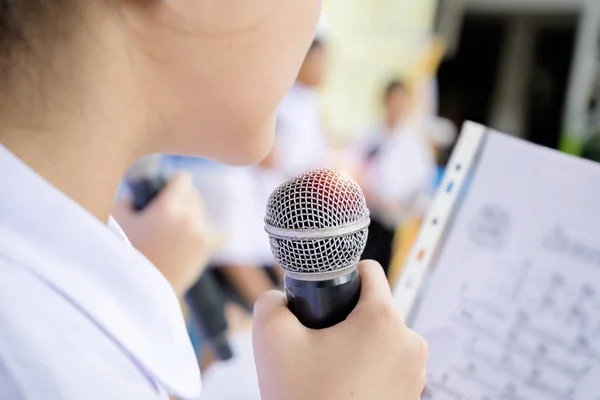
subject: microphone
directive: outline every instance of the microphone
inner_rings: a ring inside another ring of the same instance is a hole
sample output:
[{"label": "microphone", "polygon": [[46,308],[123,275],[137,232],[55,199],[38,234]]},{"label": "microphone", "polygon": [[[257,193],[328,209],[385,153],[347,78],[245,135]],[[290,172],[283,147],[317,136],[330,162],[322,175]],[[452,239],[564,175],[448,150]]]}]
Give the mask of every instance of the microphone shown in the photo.
[{"label": "microphone", "polygon": [[274,257],[285,272],[285,291],[289,310],[308,328],[321,329],[333,326],[345,320],[355,307],[360,295],[360,278],[357,267],[366,244],[370,220],[365,198],[359,185],[347,175],[334,170],[318,170],[303,174],[284,183],[273,192],[268,201],[265,223]]},{"label": "microphone", "polygon": [[[208,269],[184,297],[189,307],[194,320],[203,338],[209,343],[218,361],[227,361],[233,357],[233,352],[228,339],[228,325],[225,313],[225,299],[212,272]],[[133,194],[133,207],[136,211],[140,211],[147,207],[166,185],[168,180],[160,172],[161,159],[159,155],[153,155],[142,158],[132,166],[124,178]]]},{"label": "microphone", "polygon": [[133,207],[135,211],[141,211],[149,205],[150,203],[166,185],[167,181],[165,177],[160,172],[161,159],[159,155],[151,155],[142,158],[135,163],[128,171],[124,177],[133,195]]}]

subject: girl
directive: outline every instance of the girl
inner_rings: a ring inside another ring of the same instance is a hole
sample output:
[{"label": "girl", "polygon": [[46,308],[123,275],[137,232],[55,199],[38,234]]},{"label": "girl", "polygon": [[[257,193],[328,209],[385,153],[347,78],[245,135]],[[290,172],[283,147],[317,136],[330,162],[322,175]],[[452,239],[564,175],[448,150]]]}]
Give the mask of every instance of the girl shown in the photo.
[{"label": "girl", "polygon": [[[272,146],[275,109],[293,82],[313,36],[319,13],[319,0],[0,0],[0,341],[0,399],[20,399],[165,399],[169,394],[186,400],[200,397],[200,375],[175,296],[167,281],[148,260],[129,246],[109,212],[123,173],[137,159],[149,153],[166,152],[196,155],[231,164],[248,164],[260,160]],[[368,263],[361,265],[362,285],[361,301],[345,323],[316,333],[303,327],[286,308],[283,293],[269,292],[256,304],[254,337],[257,367],[263,399],[417,399],[423,386],[426,347],[422,339],[408,329],[394,309],[389,288],[379,266]]]}]

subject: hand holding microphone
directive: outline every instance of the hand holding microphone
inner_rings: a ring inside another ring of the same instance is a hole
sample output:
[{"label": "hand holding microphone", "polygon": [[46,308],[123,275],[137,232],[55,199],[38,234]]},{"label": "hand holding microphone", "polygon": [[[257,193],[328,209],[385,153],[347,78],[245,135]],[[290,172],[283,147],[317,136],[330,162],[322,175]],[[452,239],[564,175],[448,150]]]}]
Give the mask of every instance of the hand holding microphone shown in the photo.
[{"label": "hand holding microphone", "polygon": [[210,254],[211,243],[207,219],[199,194],[194,187],[189,174],[178,174],[165,183],[164,188],[156,193],[151,202],[139,212],[132,209],[130,198],[118,203],[113,211],[113,216],[123,228],[133,246],[146,256],[166,277],[178,294],[183,295],[201,276]]},{"label": "hand holding microphone", "polygon": [[331,170],[322,170],[304,174],[285,183],[274,192],[267,207],[266,227],[274,255],[285,272],[286,293],[268,292],[255,305],[254,343],[256,365],[263,400],[286,399],[418,399],[424,387],[427,345],[419,335],[408,329],[395,307],[387,279],[381,266],[373,262],[358,263],[366,242],[370,214],[360,187],[348,176]]},{"label": "hand holding microphone", "polygon": [[334,327],[321,330],[311,330],[305,327],[289,310],[283,293],[272,291],[264,295],[256,304],[253,335],[255,359],[262,400],[302,400],[306,399],[333,400],[343,399],[364,400],[395,400],[399,399],[418,400],[425,385],[425,365],[427,357],[427,345],[421,337],[406,327],[405,323],[395,308],[387,279],[381,266],[374,262],[360,262],[358,269],[362,282],[359,302],[347,319]]}]

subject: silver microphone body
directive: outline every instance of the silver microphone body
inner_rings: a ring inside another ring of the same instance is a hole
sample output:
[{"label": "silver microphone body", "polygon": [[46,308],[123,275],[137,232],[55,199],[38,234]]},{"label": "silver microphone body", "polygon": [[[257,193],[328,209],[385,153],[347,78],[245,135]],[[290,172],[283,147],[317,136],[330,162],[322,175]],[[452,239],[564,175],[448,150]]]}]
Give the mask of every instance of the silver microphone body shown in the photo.
[{"label": "silver microphone body", "polygon": [[285,272],[285,288],[288,307],[306,327],[316,329],[326,328],[344,321],[357,304],[360,294],[360,277],[356,266],[365,247],[370,219],[364,196],[359,186],[349,176],[333,170],[319,170],[304,174],[285,183],[274,191],[267,206],[266,230],[270,238],[271,248],[276,260]]}]

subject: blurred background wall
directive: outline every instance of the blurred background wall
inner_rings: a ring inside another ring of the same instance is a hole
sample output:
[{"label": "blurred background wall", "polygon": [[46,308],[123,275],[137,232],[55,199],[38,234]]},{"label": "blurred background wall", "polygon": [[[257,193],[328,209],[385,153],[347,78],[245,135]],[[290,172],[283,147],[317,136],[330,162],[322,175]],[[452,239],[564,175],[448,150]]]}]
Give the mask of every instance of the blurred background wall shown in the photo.
[{"label": "blurred background wall", "polygon": [[328,81],[323,91],[324,113],[327,127],[334,136],[352,135],[375,119],[378,114],[378,99],[384,82],[392,77],[405,77],[423,54],[429,36],[433,31],[443,37],[446,45],[446,54],[437,74],[440,116],[449,118],[459,127],[467,118],[546,146],[578,154],[583,143],[600,130],[600,0],[419,0],[325,0],[325,7],[330,66]]},{"label": "blurred background wall", "polygon": [[[458,129],[468,119],[538,144],[576,154],[592,154],[600,162],[600,0],[325,0],[325,17],[322,32],[326,40],[329,60],[329,74],[322,92],[324,122],[331,139],[354,139],[380,116],[381,94],[385,83],[394,78],[399,78],[412,85],[421,78],[428,80],[429,114],[438,115],[451,121]],[[404,246],[412,239],[404,239]]]},{"label": "blurred background wall", "polygon": [[326,0],[324,5],[326,20],[324,27],[330,60],[330,68],[326,85],[323,91],[324,115],[327,127],[333,135],[353,135],[359,130],[372,123],[378,117],[381,94],[386,83],[391,79],[404,77],[422,55],[428,44],[429,34],[433,31],[437,0]]},{"label": "blurred background wall", "polygon": [[577,153],[584,141],[599,131],[597,104],[600,64],[598,59],[600,40],[600,2],[596,0],[441,0],[437,13],[436,28],[447,40],[447,54],[438,74],[440,87],[440,113],[458,123],[466,119],[474,120],[545,146]]}]

